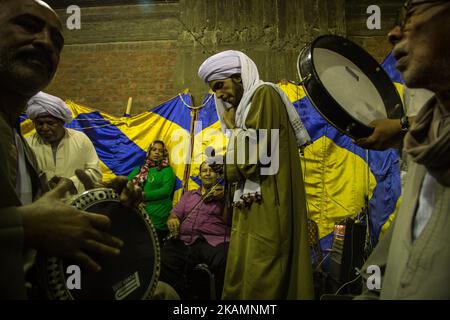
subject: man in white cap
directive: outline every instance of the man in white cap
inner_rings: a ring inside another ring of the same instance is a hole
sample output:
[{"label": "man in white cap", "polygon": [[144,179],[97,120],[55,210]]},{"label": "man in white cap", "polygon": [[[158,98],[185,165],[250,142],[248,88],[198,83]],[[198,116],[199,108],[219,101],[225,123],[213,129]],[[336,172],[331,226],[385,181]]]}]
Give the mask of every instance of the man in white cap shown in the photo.
[{"label": "man in white cap", "polygon": [[39,168],[46,174],[51,189],[62,179],[68,179],[72,184],[74,193],[80,193],[84,191],[84,186],[75,174],[75,170],[82,169],[94,181],[101,181],[102,175],[98,156],[92,143],[86,135],[82,132],[68,128],[64,128],[64,124],[69,123],[72,119],[72,115],[71,111],[64,101],[59,98],[43,92],[39,92],[28,101],[26,113],[33,122],[36,130],[36,133],[28,137],[27,141],[35,153],[38,163]]},{"label": "man in white cap", "polygon": [[[217,54],[207,59],[199,68],[199,75],[215,93],[217,111],[223,129],[230,137],[226,155],[226,165],[213,165],[218,170],[223,169],[228,184],[233,186],[234,193],[232,230],[222,298],[227,299],[312,299],[314,295],[310,253],[307,237],[307,218],[305,192],[298,150],[310,143],[310,138],[293,106],[283,92],[274,84],[261,81],[255,63],[242,52],[229,50]],[[256,146],[253,153],[249,151],[244,160],[239,155]],[[271,154],[271,162],[263,157]]]}]

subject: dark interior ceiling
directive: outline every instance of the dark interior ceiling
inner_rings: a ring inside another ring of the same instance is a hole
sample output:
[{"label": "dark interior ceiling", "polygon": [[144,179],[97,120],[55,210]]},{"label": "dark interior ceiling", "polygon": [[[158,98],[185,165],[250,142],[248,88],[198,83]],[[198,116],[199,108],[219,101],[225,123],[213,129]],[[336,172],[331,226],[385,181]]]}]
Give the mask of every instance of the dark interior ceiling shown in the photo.
[{"label": "dark interior ceiling", "polygon": [[96,7],[116,5],[123,5],[144,4],[169,3],[180,2],[173,0],[43,0],[46,2],[54,9],[63,9],[68,7],[71,5],[77,5],[81,8],[86,7]]}]

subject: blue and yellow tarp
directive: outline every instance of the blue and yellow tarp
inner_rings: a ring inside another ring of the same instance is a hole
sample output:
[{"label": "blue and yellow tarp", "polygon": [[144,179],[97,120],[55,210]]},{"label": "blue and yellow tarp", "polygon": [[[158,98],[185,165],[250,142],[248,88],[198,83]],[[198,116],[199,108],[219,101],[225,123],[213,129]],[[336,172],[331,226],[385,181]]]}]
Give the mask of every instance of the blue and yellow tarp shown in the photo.
[{"label": "blue and yellow tarp", "polygon": [[[326,250],[331,247],[333,225],[346,217],[356,218],[365,205],[365,196],[369,199],[369,213],[371,229],[375,242],[391,216],[396,210],[401,191],[399,160],[398,152],[392,149],[385,151],[367,151],[353,144],[350,138],[342,134],[324,120],[312,105],[302,88],[292,84],[278,84],[292,101],[312,138],[313,144],[307,147],[301,160],[306,189],[309,217],[318,224],[322,248]],[[218,155],[224,153],[227,143],[226,139],[222,133],[211,94],[206,95],[201,107],[196,111],[191,106],[190,94],[183,93],[153,109],[132,117],[116,117],[81,106],[71,101],[67,101],[75,118],[67,127],[82,131],[91,139],[101,160],[105,181],[117,175],[126,175],[134,168],[144,162],[147,149],[150,143],[157,139],[165,142],[172,156],[170,160],[177,178],[174,202],[177,202],[182,192],[182,182],[185,176],[189,176],[188,189],[199,187],[198,166],[205,157],[205,149],[211,145]],[[394,67],[393,57],[389,56],[383,65],[400,91],[401,79]],[[31,121],[22,116],[22,131],[25,137],[34,131]],[[190,172],[186,175],[186,163],[190,161]],[[198,112],[195,125],[192,120],[195,112]]]},{"label": "blue and yellow tarp", "polygon": [[[186,158],[186,148],[179,148],[180,142],[184,146],[189,139],[190,121],[190,111],[185,104],[191,104],[190,94],[179,94],[179,95],[155,108],[150,111],[131,117],[114,117],[77,104],[71,101],[66,101],[72,112],[74,119],[66,127],[75,129],[84,132],[93,143],[101,162],[104,180],[108,180],[118,175],[128,175],[135,167],[139,166],[144,162],[147,150],[151,142],[155,140],[163,140],[169,150],[178,149],[177,156],[180,160]],[[174,197],[175,202],[181,195],[181,190],[185,161],[170,161],[177,178]],[[21,119],[22,133],[26,136],[33,133],[34,129],[30,120],[23,115]]]}]

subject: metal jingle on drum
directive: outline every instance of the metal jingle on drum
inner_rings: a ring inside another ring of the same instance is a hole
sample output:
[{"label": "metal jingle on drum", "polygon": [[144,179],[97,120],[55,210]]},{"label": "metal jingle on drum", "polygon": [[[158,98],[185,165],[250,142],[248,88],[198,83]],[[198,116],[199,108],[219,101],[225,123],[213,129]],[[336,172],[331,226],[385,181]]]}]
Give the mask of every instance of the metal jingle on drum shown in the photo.
[{"label": "metal jingle on drum", "polygon": [[68,200],[70,204],[80,210],[107,215],[111,221],[110,234],[124,241],[124,245],[119,256],[112,257],[96,255],[91,255],[102,267],[101,272],[90,272],[79,267],[72,261],[55,257],[38,256],[38,272],[46,294],[46,298],[58,300],[130,300],[151,299],[156,288],[159,275],[160,263],[160,251],[156,232],[144,208],[137,209],[125,207],[120,203],[117,193],[113,189],[97,188],[83,193]]}]

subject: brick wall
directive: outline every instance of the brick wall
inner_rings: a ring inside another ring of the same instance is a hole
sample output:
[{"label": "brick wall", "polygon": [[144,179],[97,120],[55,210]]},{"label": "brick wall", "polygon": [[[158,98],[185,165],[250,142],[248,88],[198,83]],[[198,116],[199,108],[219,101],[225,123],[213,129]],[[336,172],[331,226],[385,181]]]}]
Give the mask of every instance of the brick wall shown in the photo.
[{"label": "brick wall", "polygon": [[[46,91],[77,103],[117,116],[121,115],[125,112],[129,96],[133,98],[132,114],[141,113],[171,98],[184,88],[180,85],[175,88],[176,70],[178,50],[177,38],[181,26],[178,21],[179,7],[178,2],[146,5],[125,5],[97,7],[81,7],[81,30],[64,30],[66,44],[63,50],[60,64],[55,78]],[[64,23],[68,16],[65,10],[56,10]]]},{"label": "brick wall", "polygon": [[[334,34],[345,35],[345,0],[180,0],[180,19],[184,25],[179,38],[182,53],[188,50],[190,57],[184,54],[180,58],[180,69],[184,81],[188,83],[195,97],[205,92],[205,85],[198,80],[197,73],[198,67],[204,59],[213,53],[229,49],[241,50],[256,62],[262,80],[275,82],[284,79],[296,80],[298,78],[296,64],[298,54],[303,46],[320,34]],[[182,62],[189,60],[194,62],[188,66]]]},{"label": "brick wall", "polygon": [[387,41],[387,38],[384,34],[383,36],[348,36],[348,38],[362,47],[367,50],[380,64],[392,49],[392,45]]},{"label": "brick wall", "polygon": [[[148,5],[120,5],[127,1],[113,0],[116,5],[102,6],[102,2],[91,0],[99,6],[81,7],[81,30],[65,30],[66,43],[57,75],[47,91],[56,95],[117,116],[123,114],[129,97],[133,97],[132,114],[137,114],[160,104],[186,88],[190,88],[195,100],[199,102],[208,89],[198,78],[197,69],[201,62],[212,53],[228,49],[242,50],[254,59],[264,80],[276,82],[282,79],[297,80],[296,59],[301,48],[318,35],[331,33],[346,36],[364,47],[380,62],[391,49],[385,36],[394,23],[395,17],[402,0],[376,0],[382,10],[382,30],[366,30],[366,8],[374,1],[368,0],[183,0],[167,3],[159,2]],[[58,13],[65,23],[68,15],[63,8]]]},{"label": "brick wall", "polygon": [[[387,40],[387,34],[395,24],[399,9],[404,2],[401,0],[379,0],[375,1],[371,0],[346,0],[346,14],[347,37],[364,48],[380,63],[392,49],[391,45]],[[369,16],[366,12],[368,6],[374,4],[379,6],[381,10],[381,29],[369,30],[366,26],[367,17]]]},{"label": "brick wall", "polygon": [[70,99],[80,104],[116,115],[124,114],[129,96],[133,98],[132,114],[138,114],[169,99],[175,94],[174,85],[176,57],[176,44],[172,41],[152,41],[150,42],[137,42],[106,44],[70,45],[65,48],[56,77],[47,91],[58,95],[64,99]]}]

